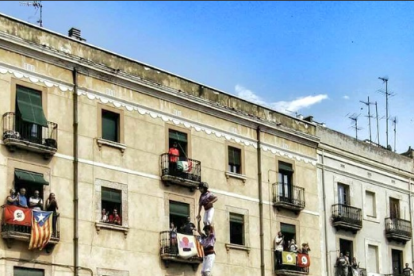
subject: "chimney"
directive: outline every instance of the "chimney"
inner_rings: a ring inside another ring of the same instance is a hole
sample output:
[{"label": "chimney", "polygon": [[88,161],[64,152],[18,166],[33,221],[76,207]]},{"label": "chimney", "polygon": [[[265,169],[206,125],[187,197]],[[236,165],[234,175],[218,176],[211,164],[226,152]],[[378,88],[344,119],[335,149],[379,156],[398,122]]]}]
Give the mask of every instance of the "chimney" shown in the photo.
[{"label": "chimney", "polygon": [[308,116],[304,118],[302,119],[309,122],[313,122],[313,116]]},{"label": "chimney", "polygon": [[76,39],[82,41],[87,41],[81,37],[81,30],[80,30],[76,28],[72,27],[68,32],[68,36]]}]

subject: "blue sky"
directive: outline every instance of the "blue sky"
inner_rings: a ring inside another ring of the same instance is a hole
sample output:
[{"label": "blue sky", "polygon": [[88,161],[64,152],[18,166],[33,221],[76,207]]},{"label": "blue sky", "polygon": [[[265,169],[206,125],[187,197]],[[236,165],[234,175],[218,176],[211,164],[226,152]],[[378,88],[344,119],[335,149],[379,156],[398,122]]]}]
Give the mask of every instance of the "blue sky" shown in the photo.
[{"label": "blue sky", "polygon": [[[414,115],[410,113],[414,83],[414,3],[410,2],[119,2],[43,2],[43,23],[45,28],[64,34],[72,27],[80,28],[87,42],[219,89],[292,115],[301,114],[305,116],[312,115],[316,121],[325,123],[330,128],[355,136],[349,114],[360,114],[358,138],[369,139],[367,109],[360,101],[370,101],[378,103],[381,144],[385,145],[385,96],[377,91],[386,87],[377,77],[389,77],[389,91],[396,94],[389,101],[389,117],[397,116],[397,152],[406,151],[409,145],[414,145],[411,140]],[[34,8],[7,1],[0,3],[0,12],[34,24],[39,17]],[[393,123],[389,121],[389,143],[394,147]],[[376,137],[376,120],[372,119],[372,138]],[[372,105],[372,116],[376,108]]]}]

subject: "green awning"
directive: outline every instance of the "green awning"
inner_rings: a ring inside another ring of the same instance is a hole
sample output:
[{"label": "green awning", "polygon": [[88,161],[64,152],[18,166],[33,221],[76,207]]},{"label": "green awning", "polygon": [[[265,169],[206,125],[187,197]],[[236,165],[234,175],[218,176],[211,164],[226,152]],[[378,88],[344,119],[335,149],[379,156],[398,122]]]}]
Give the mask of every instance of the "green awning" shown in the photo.
[{"label": "green awning", "polygon": [[49,185],[49,182],[48,182],[44,179],[43,174],[36,173],[27,171],[19,170],[15,170],[15,176],[18,180],[22,181],[29,182],[42,185]]},{"label": "green awning", "polygon": [[293,172],[293,169],[291,164],[279,161],[281,162],[278,163],[279,169],[279,171],[282,171]]},{"label": "green awning", "polygon": [[102,200],[117,203],[122,203],[122,198],[121,191],[119,190],[111,189],[103,187],[102,188],[102,195],[101,193]]},{"label": "green awning", "polygon": [[188,217],[190,214],[189,209],[189,205],[187,204],[178,202],[170,201],[169,208],[170,215],[175,215],[179,216]]},{"label": "green awning", "polygon": [[244,222],[244,216],[239,214],[230,213],[230,222],[240,223],[243,224]]},{"label": "green awning", "polygon": [[35,90],[21,86],[17,86],[17,109],[23,121],[30,123],[36,124],[42,126],[47,127],[47,121],[43,112],[41,94]]},{"label": "green awning", "polygon": [[241,150],[237,148],[229,147],[228,148],[228,152],[229,164],[236,165],[241,165]]},{"label": "green awning", "polygon": [[281,223],[281,232],[284,233],[296,234],[295,227],[295,225],[293,225]]},{"label": "green awning", "polygon": [[180,142],[184,142],[187,143],[187,135],[188,134],[177,131],[173,130],[169,130],[169,139],[172,139]]}]

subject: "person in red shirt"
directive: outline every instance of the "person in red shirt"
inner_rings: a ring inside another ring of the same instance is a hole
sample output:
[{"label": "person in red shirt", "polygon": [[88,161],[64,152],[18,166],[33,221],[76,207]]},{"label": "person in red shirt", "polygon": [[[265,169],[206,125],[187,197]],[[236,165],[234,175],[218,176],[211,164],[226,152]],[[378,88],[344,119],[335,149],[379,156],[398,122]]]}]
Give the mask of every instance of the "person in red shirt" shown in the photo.
[{"label": "person in red shirt", "polygon": [[177,163],[179,160],[179,151],[177,147],[177,143],[175,141],[173,144],[173,147],[170,148],[168,154],[169,152],[169,173],[173,175],[176,174],[177,170]]},{"label": "person in red shirt", "polygon": [[114,209],[113,212],[113,214],[109,215],[109,223],[117,224],[118,225],[122,225],[121,220],[121,218],[119,214],[118,213],[117,209]]}]

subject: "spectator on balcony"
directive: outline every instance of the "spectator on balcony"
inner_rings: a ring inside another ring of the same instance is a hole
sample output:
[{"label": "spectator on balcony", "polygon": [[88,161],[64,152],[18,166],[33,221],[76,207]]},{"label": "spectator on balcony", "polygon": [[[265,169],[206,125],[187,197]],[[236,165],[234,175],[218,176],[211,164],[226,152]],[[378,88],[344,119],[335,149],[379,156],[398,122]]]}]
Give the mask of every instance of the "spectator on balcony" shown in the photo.
[{"label": "spectator on balcony", "polygon": [[344,253],[340,253],[340,256],[337,258],[336,265],[338,272],[338,276],[348,276],[348,269],[349,263],[348,258],[344,258],[346,257],[342,254]]},{"label": "spectator on balcony", "polygon": [[413,275],[413,270],[409,267],[409,263],[407,263],[406,262],[405,267],[403,270],[403,275],[405,276],[409,276]]},{"label": "spectator on balcony", "polygon": [[170,240],[171,254],[178,254],[177,239],[177,229],[173,222],[171,222],[170,225],[170,230],[169,228],[170,236]]},{"label": "spectator on balcony", "polygon": [[203,206],[204,208],[204,213],[203,222],[204,226],[208,225],[212,225],[214,213],[214,209],[213,204],[217,201],[217,197],[212,193],[209,190],[208,192],[209,186],[207,182],[201,182],[200,185],[200,189],[201,193],[199,201],[199,209],[198,213],[197,220],[201,220],[201,210]]},{"label": "spectator on balcony", "polygon": [[193,231],[196,229],[195,225],[191,222],[191,218],[189,217],[187,217],[187,221],[180,229],[181,233],[188,235],[193,235]]},{"label": "spectator on balcony", "polygon": [[177,147],[177,142],[174,142],[172,147],[170,148],[168,153],[169,155],[169,172],[171,175],[175,175],[177,171],[177,163],[179,160],[179,155],[180,155],[179,151]]},{"label": "spectator on balcony", "polygon": [[301,247],[300,253],[305,254],[307,254],[308,255],[311,250],[308,243],[302,243],[302,249]]},{"label": "spectator on balcony", "polygon": [[284,237],[281,231],[280,232],[279,230],[278,235],[275,239],[275,258],[276,258],[275,262],[275,266],[278,267],[280,265],[282,265],[282,255],[284,243]]},{"label": "spectator on balcony", "polygon": [[31,196],[29,199],[29,205],[33,210],[37,210],[41,211],[43,208],[43,202],[42,198],[40,198],[38,189],[34,191],[34,196]]},{"label": "spectator on balcony", "polygon": [[6,197],[6,201],[7,205],[16,205],[17,207],[19,199],[14,189],[13,188],[9,190],[9,196]]},{"label": "spectator on balcony", "polygon": [[121,218],[119,214],[118,213],[117,209],[114,209],[113,212],[113,214],[109,215],[109,223],[112,223],[118,225],[122,225],[121,220]]},{"label": "spectator on balcony", "polygon": [[110,222],[109,221],[109,212],[107,212],[105,208],[103,208],[101,214],[101,222],[106,223]]},{"label": "spectator on balcony", "polygon": [[298,251],[298,246],[296,244],[294,239],[293,239],[289,242],[288,246],[288,250],[291,252],[297,253]]},{"label": "spectator on balcony", "polygon": [[21,188],[19,193],[18,194],[19,203],[17,204],[21,207],[28,208],[27,199],[25,195],[26,195],[26,190],[25,188]]},{"label": "spectator on balcony", "polygon": [[353,257],[351,263],[350,261],[351,276],[358,276],[359,274],[359,265],[356,259],[356,257]]},{"label": "spectator on balcony", "polygon": [[46,210],[48,211],[52,211],[53,213],[53,219],[52,224],[53,230],[53,234],[56,235],[57,219],[57,218],[59,215],[58,211],[57,213],[58,207],[58,206],[55,195],[54,193],[50,193],[49,196],[46,201]]},{"label": "spectator on balcony", "polygon": [[203,276],[211,276],[212,274],[211,272],[214,264],[215,258],[215,254],[214,247],[216,239],[215,236],[214,232],[214,228],[210,225],[205,225],[203,229],[205,233],[205,234],[202,233],[200,238],[199,239],[200,242],[203,247],[204,253],[202,269],[201,274]]}]

